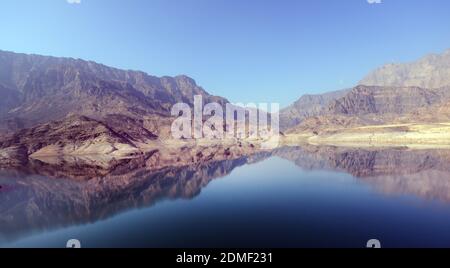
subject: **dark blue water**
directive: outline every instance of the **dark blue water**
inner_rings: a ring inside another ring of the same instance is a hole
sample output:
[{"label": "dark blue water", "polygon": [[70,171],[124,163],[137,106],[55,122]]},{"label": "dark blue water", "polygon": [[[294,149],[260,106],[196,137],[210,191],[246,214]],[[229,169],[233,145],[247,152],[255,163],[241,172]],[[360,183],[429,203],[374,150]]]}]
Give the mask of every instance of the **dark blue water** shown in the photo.
[{"label": "dark blue water", "polygon": [[[433,156],[427,160],[422,154],[403,157],[404,153],[400,152],[390,159],[379,153],[367,163],[361,156],[350,158],[352,165],[343,164],[348,157],[341,162],[325,157],[315,157],[315,153],[305,156],[301,151],[296,159],[288,159],[289,153],[279,153],[253,164],[240,162],[225,172],[225,176],[213,179],[203,185],[194,184],[192,178],[173,188],[173,182],[161,183],[156,187],[147,185],[137,191],[130,203],[126,196],[121,197],[128,201],[112,212],[99,209],[100,205],[86,210],[76,208],[72,203],[77,202],[83,207],[83,195],[77,195],[77,200],[64,199],[64,194],[56,202],[49,197],[42,198],[42,192],[31,193],[10,181],[16,175],[2,174],[0,185],[9,185],[9,190],[0,193],[10,206],[2,206],[0,212],[0,247],[64,247],[68,239],[75,238],[80,240],[83,247],[365,247],[367,241],[374,238],[380,240],[383,247],[450,247],[450,202],[446,199],[450,194],[450,178],[446,170],[439,168],[446,163],[439,162],[441,158]],[[55,179],[30,177],[19,183],[52,191],[47,184]],[[76,192],[78,188],[60,178],[58,183]],[[193,188],[193,195],[182,196],[180,187]],[[393,175],[383,170],[390,167],[390,163],[400,168]],[[165,192],[148,202],[155,194],[148,198],[148,192],[159,190]],[[41,179],[39,186],[28,182]],[[13,213],[7,210],[14,210],[14,206],[21,208]],[[410,169],[405,172],[405,161]],[[136,206],[143,199],[148,201]],[[422,167],[409,167],[416,164]],[[353,175],[359,171],[364,174]],[[95,198],[107,198],[100,195]],[[22,226],[16,228],[12,224]]]}]

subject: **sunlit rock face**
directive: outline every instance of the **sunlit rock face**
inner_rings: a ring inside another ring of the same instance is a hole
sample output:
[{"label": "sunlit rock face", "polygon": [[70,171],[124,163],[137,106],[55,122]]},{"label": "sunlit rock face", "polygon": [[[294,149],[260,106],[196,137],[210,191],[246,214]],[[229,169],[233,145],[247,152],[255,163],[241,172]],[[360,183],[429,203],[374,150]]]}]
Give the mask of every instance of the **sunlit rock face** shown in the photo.
[{"label": "sunlit rock face", "polygon": [[183,75],[174,77],[155,77],[142,72],[121,70],[93,62],[78,59],[19,54],[10,52],[0,51],[0,132],[13,132],[39,124],[61,119],[72,114],[87,116],[94,119],[104,119],[106,115],[116,114],[142,120],[149,116],[154,120],[167,117],[173,104],[180,102],[193,104],[194,95],[201,95],[205,103],[216,102],[221,104],[228,103],[226,99],[210,95],[191,78]]},{"label": "sunlit rock face", "polygon": [[345,96],[350,90],[348,89],[338,91],[315,95],[305,95],[303,96],[291,105],[285,108],[280,111],[280,129],[284,131],[295,126],[299,124],[308,118],[325,114],[329,110],[328,108],[332,101],[340,98]]}]

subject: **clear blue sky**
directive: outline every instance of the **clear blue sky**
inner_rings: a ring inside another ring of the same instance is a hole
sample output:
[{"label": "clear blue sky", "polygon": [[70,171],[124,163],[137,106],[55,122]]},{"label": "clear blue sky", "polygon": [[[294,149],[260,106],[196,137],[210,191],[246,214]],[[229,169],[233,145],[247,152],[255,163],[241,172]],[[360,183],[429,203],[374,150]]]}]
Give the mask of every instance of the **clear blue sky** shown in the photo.
[{"label": "clear blue sky", "polygon": [[369,4],[367,0],[152,0],[81,0],[81,4],[70,4],[65,0],[1,0],[0,5],[0,49],[19,52],[82,58],[121,68],[142,70],[157,76],[185,74],[190,76],[211,93],[224,96],[234,102],[280,102],[283,107],[306,93],[319,93],[353,86],[369,71],[384,63],[409,61],[432,52],[440,52],[450,47],[450,0],[385,0],[380,4]]}]

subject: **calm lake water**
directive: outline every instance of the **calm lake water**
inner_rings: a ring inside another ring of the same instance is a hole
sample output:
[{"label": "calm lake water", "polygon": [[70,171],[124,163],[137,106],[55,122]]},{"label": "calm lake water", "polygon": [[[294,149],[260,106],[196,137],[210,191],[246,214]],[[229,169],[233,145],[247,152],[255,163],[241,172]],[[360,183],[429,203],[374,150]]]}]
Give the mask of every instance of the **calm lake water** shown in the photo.
[{"label": "calm lake water", "polygon": [[[0,171],[0,247],[65,247],[67,240],[75,238],[81,241],[83,247],[365,247],[367,241],[374,238],[380,240],[383,247],[450,247],[450,150],[426,150],[414,151],[402,149],[369,150],[365,149],[312,148],[282,148],[270,153],[233,160],[213,162],[200,166],[168,169],[150,174],[143,168],[131,168],[127,171],[115,170],[105,175],[93,170],[74,167],[56,171],[42,165],[22,170]],[[82,172],[92,174],[93,179],[88,181],[73,179]]]}]

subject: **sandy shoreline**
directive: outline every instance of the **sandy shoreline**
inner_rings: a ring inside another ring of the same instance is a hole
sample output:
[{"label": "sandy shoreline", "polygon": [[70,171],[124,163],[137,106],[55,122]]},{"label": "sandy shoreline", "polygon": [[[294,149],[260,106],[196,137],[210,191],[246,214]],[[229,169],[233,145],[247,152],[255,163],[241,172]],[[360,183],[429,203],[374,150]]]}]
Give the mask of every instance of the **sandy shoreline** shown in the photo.
[{"label": "sandy shoreline", "polygon": [[411,123],[409,124],[397,124],[374,126],[368,126],[345,129],[339,129],[327,130],[317,135],[310,133],[299,133],[287,134],[283,139],[283,144],[298,144],[325,145],[352,147],[392,147],[427,148],[450,148],[450,123],[432,123],[428,124],[418,123]]}]

